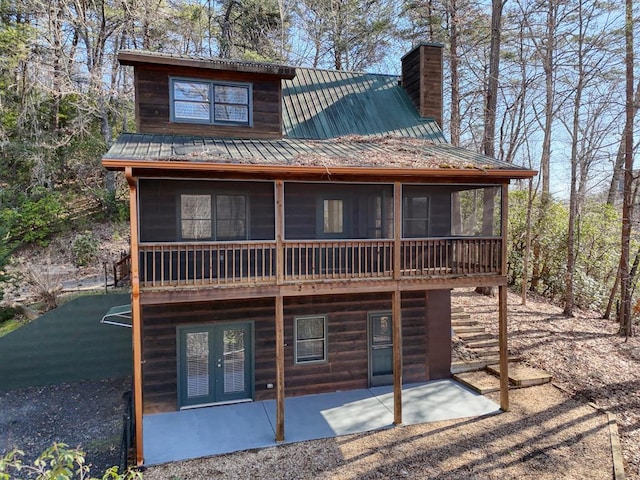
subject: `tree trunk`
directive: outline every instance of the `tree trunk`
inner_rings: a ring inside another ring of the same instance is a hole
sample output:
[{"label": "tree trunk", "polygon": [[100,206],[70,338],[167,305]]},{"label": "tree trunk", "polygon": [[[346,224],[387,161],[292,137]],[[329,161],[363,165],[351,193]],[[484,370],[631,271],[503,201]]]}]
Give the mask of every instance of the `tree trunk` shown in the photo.
[{"label": "tree trunk", "polygon": [[[501,32],[501,24],[502,12],[505,0],[492,0],[491,42],[489,64],[489,75],[486,94],[484,118],[483,153],[488,156],[495,157],[495,129],[498,83],[500,54]],[[493,208],[488,209],[488,205],[493,206],[493,189],[485,189],[484,193],[483,210],[483,230],[492,227],[493,217]],[[477,287],[475,291],[478,293],[489,296],[495,296],[495,287]],[[491,194],[491,202],[487,196]],[[490,214],[491,218],[487,219]]]},{"label": "tree trunk", "polygon": [[531,224],[533,204],[534,197],[533,192],[533,179],[529,180],[526,220],[525,245],[525,248],[523,264],[522,285],[521,292],[522,305],[527,305],[527,300],[528,273],[529,267],[529,260],[531,249]]},{"label": "tree trunk", "polygon": [[460,146],[461,125],[460,110],[460,95],[459,72],[458,45],[458,18],[456,0],[450,0],[450,6],[449,16],[450,54],[451,93],[450,130],[451,144],[455,146]]},{"label": "tree trunk", "polygon": [[[625,137],[623,137],[619,145],[614,166],[613,173],[607,197],[607,204],[614,206],[620,190],[620,182],[622,178],[625,159]],[[638,82],[633,103],[633,112],[632,117],[635,118],[640,107],[640,82]]]},{"label": "tree trunk", "polygon": [[488,156],[495,157],[495,132],[497,99],[500,55],[501,33],[501,24],[502,12],[505,0],[492,0],[491,34],[489,68],[489,75],[486,93],[484,120],[483,153]]},{"label": "tree trunk", "polygon": [[633,87],[634,80],[633,63],[633,19],[632,0],[626,0],[626,20],[625,24],[626,56],[626,113],[625,136],[625,159],[622,220],[621,247],[621,273],[620,277],[621,293],[620,322],[620,333],[628,337],[632,335],[631,295],[629,267],[629,255],[631,231],[632,190],[633,160]]},{"label": "tree trunk", "polygon": [[550,194],[550,165],[551,147],[552,127],[554,115],[554,97],[555,93],[554,84],[554,72],[555,64],[554,60],[555,50],[555,39],[557,8],[557,0],[549,0],[548,4],[546,32],[546,43],[544,51],[543,63],[543,67],[545,78],[545,90],[546,94],[545,105],[544,134],[543,138],[540,165],[542,180],[542,203],[545,203]]}]

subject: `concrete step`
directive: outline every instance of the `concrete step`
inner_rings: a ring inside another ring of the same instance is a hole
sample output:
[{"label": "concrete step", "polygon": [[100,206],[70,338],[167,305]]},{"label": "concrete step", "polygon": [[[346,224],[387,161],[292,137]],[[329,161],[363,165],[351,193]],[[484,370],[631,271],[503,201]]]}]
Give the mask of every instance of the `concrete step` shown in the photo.
[{"label": "concrete step", "polygon": [[460,306],[451,306],[451,313],[454,314],[460,313],[464,313],[464,308]]},{"label": "concrete step", "polygon": [[489,340],[484,340],[472,342],[466,342],[466,347],[469,348],[476,349],[480,349],[492,347],[498,347],[500,342],[496,339],[491,339]]},{"label": "concrete step", "polygon": [[455,314],[452,310],[451,315],[451,319],[454,320],[463,320],[470,319],[471,317],[471,315],[467,313],[461,312],[455,312]]}]

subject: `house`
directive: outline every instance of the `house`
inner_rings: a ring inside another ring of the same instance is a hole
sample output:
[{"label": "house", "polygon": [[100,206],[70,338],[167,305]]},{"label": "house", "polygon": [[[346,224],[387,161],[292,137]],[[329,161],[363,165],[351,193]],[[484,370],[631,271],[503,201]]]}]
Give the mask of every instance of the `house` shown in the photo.
[{"label": "house", "polygon": [[[506,373],[506,232],[508,181],[531,177],[536,173],[447,144],[442,132],[442,47],[423,43],[402,58],[402,77],[323,70],[251,62],[188,57],[139,51],[121,51],[119,61],[134,68],[137,133],[123,133],[102,160],[105,168],[124,171],[130,187],[132,300],[137,462],[143,464],[142,417],[147,414],[240,401],[275,399],[277,406],[276,440],[284,440],[284,397],[389,384],[394,386],[394,423],[402,423],[401,384],[449,377],[451,360],[450,290],[455,287],[499,286],[501,359]],[[507,378],[502,375],[502,409],[508,409]]]}]

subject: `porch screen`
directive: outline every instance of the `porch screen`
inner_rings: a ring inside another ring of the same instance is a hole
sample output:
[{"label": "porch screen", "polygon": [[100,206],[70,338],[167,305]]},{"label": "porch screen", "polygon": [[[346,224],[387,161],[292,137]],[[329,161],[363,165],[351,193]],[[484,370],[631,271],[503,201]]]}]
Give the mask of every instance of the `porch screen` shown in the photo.
[{"label": "porch screen", "polygon": [[299,317],[295,319],[295,332],[296,340],[295,359],[296,363],[321,362],[326,360],[326,316],[314,316],[312,317]]},{"label": "porch screen", "polygon": [[215,196],[216,204],[215,210],[216,214],[216,240],[245,240],[247,237],[247,204],[245,195],[239,194],[219,194]]},{"label": "porch screen", "polygon": [[458,191],[452,193],[452,234],[459,236],[492,236],[497,237],[501,235],[501,187],[490,187],[476,187]]}]

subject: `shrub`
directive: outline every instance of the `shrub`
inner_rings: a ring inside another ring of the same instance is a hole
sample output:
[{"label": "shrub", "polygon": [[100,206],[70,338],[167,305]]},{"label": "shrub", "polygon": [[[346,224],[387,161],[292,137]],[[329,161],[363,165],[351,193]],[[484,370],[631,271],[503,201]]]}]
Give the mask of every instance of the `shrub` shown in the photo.
[{"label": "shrub", "polygon": [[71,249],[74,260],[75,266],[85,266],[91,263],[97,257],[98,249],[98,242],[91,232],[88,231],[78,234],[72,242]]},{"label": "shrub", "polygon": [[[139,480],[143,478],[140,472],[130,469],[122,473],[118,473],[118,467],[111,467],[99,477],[91,477],[90,468],[85,462],[85,453],[79,449],[69,449],[67,445],[62,443],[55,443],[44,451],[32,464],[24,463],[22,459],[24,453],[19,450],[13,450],[0,459],[0,480],[10,480],[18,478],[45,480]],[[12,476],[12,473],[17,473],[19,477]]]}]

